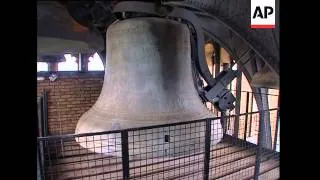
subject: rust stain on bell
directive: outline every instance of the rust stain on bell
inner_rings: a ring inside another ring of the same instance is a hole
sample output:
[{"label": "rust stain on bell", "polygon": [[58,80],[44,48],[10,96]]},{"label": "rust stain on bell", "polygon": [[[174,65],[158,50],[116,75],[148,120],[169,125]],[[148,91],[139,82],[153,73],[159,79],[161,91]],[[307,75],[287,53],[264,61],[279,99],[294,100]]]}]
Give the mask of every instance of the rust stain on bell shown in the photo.
[{"label": "rust stain on bell", "polygon": [[[137,18],[120,21],[111,25],[107,31],[107,58],[103,88],[97,101],[92,108],[82,115],[78,122],[75,133],[87,133],[146,126],[208,118],[213,117],[202,102],[194,86],[191,63],[191,55],[190,32],[186,25],[171,20],[156,18]],[[158,133],[154,133],[150,130],[141,131],[141,136],[129,138],[130,155],[157,157],[181,155],[183,153],[193,153],[204,147],[204,136],[205,128],[203,124],[198,127],[185,128],[177,126],[174,132],[170,132],[170,137],[167,137],[170,128],[162,128]],[[90,139],[77,139],[78,143],[83,147],[97,153],[103,153],[116,156],[121,156],[121,139],[119,133],[94,137],[96,142],[90,142]],[[218,143],[222,137],[222,131],[220,120],[212,123],[212,144]],[[152,140],[147,140],[147,133],[153,133]],[[140,148],[138,152],[133,152],[132,148]],[[184,136],[175,136],[180,134],[187,134]],[[150,154],[146,151],[154,152]]]}]

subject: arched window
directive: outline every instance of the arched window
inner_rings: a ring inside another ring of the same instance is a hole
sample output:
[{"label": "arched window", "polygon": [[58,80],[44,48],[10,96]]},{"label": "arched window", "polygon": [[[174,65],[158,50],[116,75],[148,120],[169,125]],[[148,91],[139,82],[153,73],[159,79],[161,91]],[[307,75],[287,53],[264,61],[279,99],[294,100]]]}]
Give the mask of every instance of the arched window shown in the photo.
[{"label": "arched window", "polygon": [[94,57],[90,57],[89,60],[88,67],[88,71],[104,71],[104,67],[102,61],[100,57],[96,52],[93,56]]},{"label": "arched window", "polygon": [[44,62],[37,62],[37,72],[44,71],[48,71],[49,68],[48,63]]},{"label": "arched window", "polygon": [[67,61],[58,63],[58,71],[78,71],[78,63],[76,61],[76,57],[75,57],[70,54],[66,54],[64,55],[66,60]]}]

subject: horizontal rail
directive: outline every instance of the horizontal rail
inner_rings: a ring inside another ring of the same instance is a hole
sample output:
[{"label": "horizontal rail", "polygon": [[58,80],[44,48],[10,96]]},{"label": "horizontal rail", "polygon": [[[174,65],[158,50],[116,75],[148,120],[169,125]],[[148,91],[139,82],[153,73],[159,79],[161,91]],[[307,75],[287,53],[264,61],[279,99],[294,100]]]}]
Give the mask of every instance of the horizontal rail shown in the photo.
[{"label": "horizontal rail", "polygon": [[[189,124],[195,123],[204,122],[207,120],[218,120],[222,118],[220,117],[216,117],[212,118],[205,118],[207,119],[194,120],[179,122],[167,124],[163,124],[150,126],[140,127],[123,129],[119,130],[106,131],[87,133],[75,134],[55,135],[43,137],[37,137],[38,141],[50,140],[57,139],[63,139],[80,137],[91,136],[103,135],[120,133],[123,131],[134,131],[145,130],[149,129],[166,127],[173,126]],[[243,116],[247,114],[256,114],[268,111],[273,111],[281,109],[279,108],[272,108],[274,109],[263,110],[235,115],[230,115],[227,117]]]},{"label": "horizontal rail", "polygon": [[236,90],[231,90],[229,91],[238,92],[243,92],[255,94],[266,95],[275,96],[279,96],[279,94],[275,94],[265,93],[259,93],[250,91],[246,91],[240,90],[242,91]]}]

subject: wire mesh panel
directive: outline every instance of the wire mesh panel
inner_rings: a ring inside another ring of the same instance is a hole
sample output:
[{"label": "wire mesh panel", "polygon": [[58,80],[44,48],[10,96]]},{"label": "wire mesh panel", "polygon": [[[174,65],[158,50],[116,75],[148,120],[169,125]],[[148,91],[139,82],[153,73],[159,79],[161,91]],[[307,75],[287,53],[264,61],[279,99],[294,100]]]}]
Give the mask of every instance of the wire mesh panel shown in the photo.
[{"label": "wire mesh panel", "polygon": [[[279,152],[280,150],[277,142],[279,142],[279,118],[280,118],[279,114],[279,110],[271,110],[273,111],[269,111],[270,117],[270,123],[272,136],[272,144],[271,148],[265,148],[263,144],[259,143],[259,147],[261,152],[258,157],[261,158],[260,166],[259,170],[258,179],[269,179],[267,180],[277,179],[281,176],[279,175],[280,167],[280,154]],[[259,131],[259,133],[263,133],[263,131]],[[260,137],[259,140],[261,140]]]},{"label": "wire mesh panel", "polygon": [[[247,113],[236,115],[231,115],[227,116],[226,132],[224,135],[223,141],[219,144],[221,148],[214,149],[211,152],[211,167],[210,177],[213,179],[247,179],[254,178],[257,165],[259,162],[258,175],[269,172],[269,176],[265,175],[258,179],[269,178],[279,179],[279,172],[273,169],[279,168],[279,154],[273,149],[266,149],[259,147],[259,135],[262,133],[260,124],[261,118],[261,112],[255,112],[253,113]],[[271,124],[277,124],[273,122],[276,118],[277,109],[269,110]],[[272,144],[274,141],[276,136],[272,135]],[[273,130],[279,132],[276,128],[270,128]],[[238,124],[234,122],[238,120]],[[274,175],[271,177],[270,173]]]},{"label": "wire mesh panel", "polygon": [[204,146],[205,122],[196,122],[194,123],[190,123],[179,125],[170,125],[166,127],[162,127],[149,129],[129,131],[129,144],[130,166],[130,179],[178,179],[192,178],[196,179],[201,178],[203,170]]},{"label": "wire mesh panel", "polygon": [[[236,137],[254,144],[257,144],[258,140],[259,126],[260,117],[259,112],[254,112],[252,113],[246,113],[238,115],[233,115],[227,116],[227,129],[226,134],[233,137]],[[235,126],[236,116],[240,117],[239,118],[239,126],[237,127]],[[237,130],[234,129],[238,128],[237,129]]]},{"label": "wire mesh panel", "polygon": [[[120,130],[104,132],[69,135],[63,135],[38,138],[38,179],[61,180],[84,179],[200,179],[279,179],[279,172],[280,152],[275,150],[279,135],[279,110],[269,110],[270,118],[277,121],[272,128],[272,148],[265,148],[263,144],[263,137],[261,113],[257,112],[244,114],[234,115],[201,120]],[[220,122],[227,120],[227,132],[223,132],[223,127],[219,126]],[[236,126],[235,120],[240,119]]]},{"label": "wire mesh panel", "polygon": [[[224,134],[224,138],[217,146],[212,148],[210,158],[210,179],[245,179],[250,177],[254,175],[255,158],[256,150],[256,146],[252,144],[237,138],[235,138],[231,135],[227,134]],[[233,118],[228,122],[235,124],[231,121],[235,119]]]},{"label": "wire mesh panel", "polygon": [[91,135],[78,137],[75,135],[69,136],[61,136],[57,138],[40,138],[38,146],[43,146],[44,149],[42,162],[42,178],[45,179],[59,180],[66,179],[122,179],[122,170],[121,147],[117,146],[116,142],[121,139],[120,134],[118,133],[111,137],[110,134],[100,135]]}]

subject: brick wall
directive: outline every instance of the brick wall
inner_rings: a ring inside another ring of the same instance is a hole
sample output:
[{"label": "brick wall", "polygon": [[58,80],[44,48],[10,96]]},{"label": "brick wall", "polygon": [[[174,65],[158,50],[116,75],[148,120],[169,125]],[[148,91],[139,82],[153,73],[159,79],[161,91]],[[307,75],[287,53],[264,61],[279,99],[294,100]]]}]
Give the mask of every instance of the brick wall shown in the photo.
[{"label": "brick wall", "polygon": [[[88,110],[95,103],[97,99],[100,94],[103,83],[103,73],[100,74],[75,75],[66,74],[64,78],[59,76],[57,80],[53,82],[49,81],[47,77],[43,81],[38,81],[37,92],[39,97],[42,93],[45,88],[48,92],[48,126],[49,134],[53,135],[56,134],[61,134],[74,133],[77,122],[82,114]],[[251,91],[249,84],[245,76],[243,76],[242,83],[242,91]],[[270,108],[274,108],[277,107],[277,96],[270,96],[269,99]],[[241,99],[241,113],[245,113],[246,99],[246,93],[244,92]],[[275,128],[276,116],[271,116],[272,132]],[[278,90],[270,90],[269,94],[278,94]],[[253,111],[258,111],[255,100],[254,105]],[[244,124],[240,122],[240,129],[244,129]],[[234,79],[234,81],[232,86],[234,89],[236,84]],[[251,106],[248,111],[251,112]]]},{"label": "brick wall", "polygon": [[52,82],[47,79],[37,82],[37,94],[38,96],[42,95],[44,89],[48,90],[48,129],[50,135],[61,134],[74,133],[77,122],[81,115],[85,112],[95,103],[97,99],[100,94],[103,83],[103,76],[97,77],[84,77],[75,76],[71,77],[58,78],[55,82]]}]

